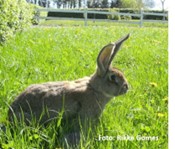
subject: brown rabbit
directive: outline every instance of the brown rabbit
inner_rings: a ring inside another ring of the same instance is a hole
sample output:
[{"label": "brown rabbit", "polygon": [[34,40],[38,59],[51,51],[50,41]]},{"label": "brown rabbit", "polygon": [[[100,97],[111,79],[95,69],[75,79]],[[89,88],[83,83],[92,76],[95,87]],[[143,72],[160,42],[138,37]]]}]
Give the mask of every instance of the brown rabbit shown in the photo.
[{"label": "brown rabbit", "polygon": [[54,119],[58,117],[59,113],[63,113],[63,119],[70,119],[74,117],[78,116],[82,119],[86,118],[93,119],[98,119],[102,112],[105,106],[110,100],[112,98],[116,96],[121,95],[126,93],[128,89],[128,84],[122,72],[117,69],[112,67],[111,63],[123,42],[129,38],[129,34],[114,43],[111,43],[102,48],[97,58],[97,69],[95,73],[89,77],[84,77],[84,78],[73,81],[50,82],[41,84],[35,84],[28,87],[25,91],[21,93],[11,105],[9,109],[8,116],[10,121],[14,122],[15,118],[18,121],[24,120],[25,124],[30,124],[33,118],[40,124],[47,123]]}]

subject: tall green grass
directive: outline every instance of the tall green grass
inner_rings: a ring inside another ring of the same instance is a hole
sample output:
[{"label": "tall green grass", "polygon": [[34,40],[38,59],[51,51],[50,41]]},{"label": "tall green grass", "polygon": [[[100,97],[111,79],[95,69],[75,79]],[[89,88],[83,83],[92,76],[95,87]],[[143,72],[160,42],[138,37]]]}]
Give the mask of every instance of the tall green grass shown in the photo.
[{"label": "tall green grass", "polygon": [[[119,26],[132,27],[130,26],[135,27],[139,27],[140,25],[140,24],[139,20],[134,20],[136,21],[132,20],[127,22],[113,21],[106,20],[106,21],[89,20],[88,20],[86,25],[89,26],[103,26],[103,27],[107,26],[111,26],[116,27],[116,26],[121,27]],[[85,26],[85,21],[83,20],[40,20],[39,23],[40,26]],[[158,27],[162,27],[166,28],[168,27],[168,23],[162,22],[163,23],[153,22],[143,22],[142,26],[147,27],[153,27],[151,26]]]},{"label": "tall green grass", "polygon": [[[106,149],[126,148],[130,149],[141,148],[146,149],[148,148],[153,149],[158,148],[163,149],[167,148],[167,135],[168,115],[167,111],[168,93],[168,62],[167,39],[167,28],[150,28],[124,27],[120,26],[114,27],[96,27],[64,27],[52,28],[48,27],[32,28],[27,30],[21,34],[17,34],[15,38],[7,43],[4,47],[0,47],[0,123],[6,124],[6,133],[0,130],[0,141],[1,147],[6,149],[10,147],[18,149],[19,148],[25,149],[34,148],[45,148],[44,143],[51,149],[60,147],[60,142],[56,143],[57,137],[57,130],[54,125],[44,129],[33,128],[25,126],[14,129],[11,134],[9,122],[6,119],[9,104],[14,100],[17,95],[25,89],[28,85],[38,83],[50,81],[68,80],[72,80],[90,75],[95,71],[96,65],[96,59],[99,52],[102,47],[112,41],[115,41],[128,33],[132,33],[130,37],[124,44],[114,60],[113,65],[123,71],[130,85],[130,91],[125,95],[114,98],[106,107],[95,132],[89,128],[84,132],[79,148]],[[150,137],[154,135],[157,139],[151,141],[145,140],[140,141],[135,138],[139,135]],[[134,137],[134,140],[126,140],[108,139],[111,137],[113,138],[117,136],[129,136]]]}]

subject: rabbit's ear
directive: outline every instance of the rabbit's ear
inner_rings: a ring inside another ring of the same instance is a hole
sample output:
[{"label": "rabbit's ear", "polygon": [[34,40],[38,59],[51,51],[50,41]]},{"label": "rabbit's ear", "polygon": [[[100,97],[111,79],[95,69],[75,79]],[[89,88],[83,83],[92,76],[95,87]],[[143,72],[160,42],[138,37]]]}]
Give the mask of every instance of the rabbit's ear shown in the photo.
[{"label": "rabbit's ear", "polygon": [[99,54],[97,58],[98,74],[102,76],[104,76],[106,73],[111,64],[112,61],[118,51],[119,51],[120,47],[124,41],[128,39],[129,38],[129,34],[127,35],[114,43],[109,44],[102,48],[102,49]]}]

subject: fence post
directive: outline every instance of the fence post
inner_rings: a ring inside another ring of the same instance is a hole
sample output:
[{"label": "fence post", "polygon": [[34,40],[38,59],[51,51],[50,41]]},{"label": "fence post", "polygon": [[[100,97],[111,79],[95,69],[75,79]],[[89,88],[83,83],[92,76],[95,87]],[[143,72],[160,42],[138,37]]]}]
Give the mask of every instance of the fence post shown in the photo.
[{"label": "fence post", "polygon": [[88,25],[87,22],[88,18],[87,17],[87,9],[85,7],[84,12],[84,25],[87,26]]},{"label": "fence post", "polygon": [[143,21],[144,13],[143,8],[141,8],[140,13],[141,17],[140,15],[140,27],[144,26],[143,25]]}]

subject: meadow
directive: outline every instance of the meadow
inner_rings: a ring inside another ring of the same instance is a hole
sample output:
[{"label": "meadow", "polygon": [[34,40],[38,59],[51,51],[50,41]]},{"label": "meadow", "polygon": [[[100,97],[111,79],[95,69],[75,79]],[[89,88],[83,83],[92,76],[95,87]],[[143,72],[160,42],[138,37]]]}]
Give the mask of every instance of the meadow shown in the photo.
[{"label": "meadow", "polygon": [[[117,40],[121,37],[129,33],[131,34],[130,38],[123,44],[121,51],[119,51],[112,65],[123,71],[129,83],[130,88],[127,94],[112,99],[108,104],[105,109],[98,125],[95,131],[88,127],[86,132],[81,132],[83,136],[79,145],[79,149],[148,149],[164,149],[168,148],[168,74],[168,35],[167,28],[153,27],[141,28],[137,27],[118,25],[120,26],[108,26],[70,27],[32,27],[19,34],[3,46],[0,47],[0,124],[6,124],[6,134],[0,129],[0,140],[1,148],[8,149],[8,148],[21,149],[40,149],[44,148],[53,149],[60,148],[60,143],[56,135],[56,130],[54,125],[42,129],[26,126],[21,126],[14,129],[12,134],[10,130],[10,125],[7,120],[7,113],[9,105],[21,91],[31,84],[53,81],[66,80],[72,80],[91,75],[96,70],[96,59],[99,52],[104,45]],[[127,137],[131,139],[123,139]]]}]

